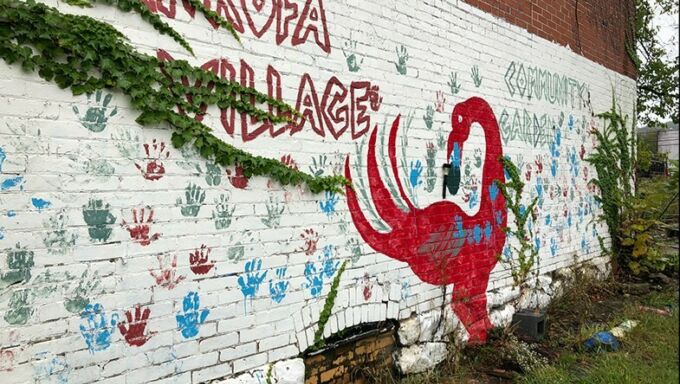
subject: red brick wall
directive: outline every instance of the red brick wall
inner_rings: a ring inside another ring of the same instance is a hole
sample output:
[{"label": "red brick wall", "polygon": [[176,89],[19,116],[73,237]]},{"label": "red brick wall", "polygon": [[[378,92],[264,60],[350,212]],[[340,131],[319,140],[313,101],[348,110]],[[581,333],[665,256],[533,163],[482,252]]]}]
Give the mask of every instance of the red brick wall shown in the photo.
[{"label": "red brick wall", "polygon": [[632,23],[634,15],[634,0],[463,0],[470,4],[504,19],[537,35],[563,45],[569,45],[573,51],[608,68],[630,77],[635,78],[636,72],[633,63],[626,53],[625,45],[626,37],[626,28]]}]

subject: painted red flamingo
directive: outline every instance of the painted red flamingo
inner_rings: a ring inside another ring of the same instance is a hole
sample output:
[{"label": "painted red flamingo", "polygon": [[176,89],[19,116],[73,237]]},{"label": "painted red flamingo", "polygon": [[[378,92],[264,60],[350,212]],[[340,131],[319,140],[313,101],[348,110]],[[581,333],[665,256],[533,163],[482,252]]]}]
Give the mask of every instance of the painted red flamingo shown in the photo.
[{"label": "painted red flamingo", "polygon": [[[494,267],[505,243],[506,236],[502,229],[507,223],[507,211],[505,198],[499,192],[494,180],[504,180],[504,171],[500,158],[503,154],[498,124],[491,108],[483,99],[475,97],[456,105],[452,113],[452,131],[448,137],[447,159],[451,158],[452,151],[460,159],[464,143],[468,138],[472,123],[480,124],[485,134],[486,148],[486,158],[484,162],[480,208],[476,215],[467,215],[458,205],[446,200],[439,201],[423,209],[416,208],[404,193],[396,158],[396,143],[400,117],[395,119],[389,135],[388,150],[392,173],[400,195],[409,209],[401,211],[380,176],[376,153],[377,126],[370,136],[367,158],[369,189],[378,214],[392,230],[386,233],[375,231],[363,213],[354,190],[347,188],[347,200],[353,221],[363,239],[375,250],[395,259],[407,262],[415,274],[426,283],[437,285],[454,284],[454,292],[451,304],[454,312],[468,331],[470,342],[486,342],[487,330],[491,327],[486,308],[486,293],[490,272]],[[345,163],[345,176],[351,180],[349,155]]]}]

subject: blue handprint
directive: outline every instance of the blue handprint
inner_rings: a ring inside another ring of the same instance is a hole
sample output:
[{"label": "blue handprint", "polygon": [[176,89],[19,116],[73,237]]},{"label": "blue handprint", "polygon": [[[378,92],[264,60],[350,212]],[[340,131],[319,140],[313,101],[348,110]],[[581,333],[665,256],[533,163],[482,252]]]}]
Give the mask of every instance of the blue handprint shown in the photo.
[{"label": "blue handprint", "polygon": [[333,192],[325,191],[325,200],[320,202],[320,207],[323,212],[330,218],[335,214],[336,210],[336,205],[339,201],[339,197]]},{"label": "blue handprint", "polygon": [[454,218],[456,229],[453,235],[454,239],[463,239],[466,237],[467,233],[463,226],[462,217],[460,216],[455,216]]},{"label": "blue handprint", "polygon": [[499,191],[499,189],[496,183],[496,181],[494,181],[488,188],[490,199],[491,197],[492,202],[495,201],[498,195]]},{"label": "blue handprint", "polygon": [[278,280],[275,284],[270,278],[269,284],[269,288],[271,297],[274,302],[279,303],[285,298],[287,290],[289,286],[289,282],[285,280],[287,267],[281,267],[276,270],[276,275]]},{"label": "blue handprint", "polygon": [[323,288],[323,269],[319,272],[313,262],[306,262],[305,267],[304,274],[308,282],[303,285],[303,286],[310,289],[310,292],[313,297],[317,297],[320,295]]},{"label": "blue handprint", "polygon": [[573,130],[574,124],[575,124],[575,120],[572,114],[568,118],[568,126],[569,130]]},{"label": "blue handprint", "polygon": [[556,256],[557,252],[557,243],[555,239],[556,238],[551,238],[550,243],[550,248],[551,254],[553,257]]},{"label": "blue handprint", "polygon": [[473,189],[470,195],[469,204],[469,208],[471,209],[475,207],[476,207],[479,202],[479,198],[477,189]]},{"label": "blue handprint", "polygon": [[246,262],[245,269],[245,279],[243,275],[237,279],[245,299],[249,297],[254,298],[258,291],[260,286],[265,279],[267,272],[257,273],[261,270],[262,264],[262,259],[255,259],[250,261]]},{"label": "blue handprint", "polygon": [[194,337],[198,334],[199,331],[198,326],[204,323],[210,311],[206,308],[199,312],[200,300],[198,293],[191,291],[183,298],[183,314],[181,313],[176,315],[176,319],[178,327],[183,337],[187,339]]},{"label": "blue handprint", "polygon": [[416,188],[422,184],[421,176],[423,169],[421,161],[417,160],[415,163],[411,161],[409,177],[409,181],[412,188]]},{"label": "blue handprint", "polygon": [[340,262],[334,262],[333,257],[333,252],[334,248],[330,245],[328,245],[323,248],[323,257],[322,261],[323,269],[323,273],[326,277],[330,278],[334,275],[337,270],[339,266]]},{"label": "blue handprint", "polygon": [[111,334],[115,331],[115,326],[119,319],[118,314],[112,314],[110,322],[107,320],[103,306],[98,303],[94,304],[87,304],[81,315],[81,319],[87,320],[85,323],[80,325],[80,330],[90,352],[101,351],[106,350],[110,345]]}]

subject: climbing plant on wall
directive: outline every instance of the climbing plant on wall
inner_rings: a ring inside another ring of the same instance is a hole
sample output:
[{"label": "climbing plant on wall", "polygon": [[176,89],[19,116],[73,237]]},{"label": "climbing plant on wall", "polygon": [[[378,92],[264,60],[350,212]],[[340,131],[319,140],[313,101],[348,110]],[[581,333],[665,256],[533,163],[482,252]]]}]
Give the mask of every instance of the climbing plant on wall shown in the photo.
[{"label": "climbing plant on wall", "polygon": [[[183,60],[163,61],[137,51],[120,32],[110,25],[87,16],[65,14],[52,7],[34,1],[0,0],[0,55],[8,64],[19,63],[25,71],[36,72],[45,80],[54,82],[61,88],[70,88],[74,95],[88,94],[104,88],[120,91],[128,97],[133,107],[142,113],[135,120],[142,125],[169,124],[173,129],[172,142],[176,149],[190,143],[203,156],[223,166],[238,164],[246,177],[265,175],[283,184],[306,184],[312,192],[330,191],[341,192],[348,181],[342,176],[315,177],[291,168],[276,160],[253,155],[224,142],[211,133],[211,129],[190,115],[202,116],[207,106],[216,106],[222,109],[232,108],[258,121],[268,121],[273,124],[290,123],[300,118],[299,113],[286,103],[230,80],[223,79],[212,73],[192,66]],[[123,11],[136,11],[159,32],[170,36],[193,54],[190,46],[180,35],[148,10],[141,0],[68,0],[72,4],[91,7],[96,1],[114,6]],[[189,0],[190,4],[210,19],[225,27],[238,39],[232,25],[196,0]],[[177,106],[183,113],[174,110]]]}]

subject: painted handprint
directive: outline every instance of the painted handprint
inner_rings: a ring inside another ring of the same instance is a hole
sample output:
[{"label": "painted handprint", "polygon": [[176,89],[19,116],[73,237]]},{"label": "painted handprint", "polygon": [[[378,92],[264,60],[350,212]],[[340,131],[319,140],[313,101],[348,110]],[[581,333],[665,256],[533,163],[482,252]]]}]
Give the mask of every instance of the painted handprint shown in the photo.
[{"label": "painted handprint", "polygon": [[88,276],[88,272],[86,269],[79,279],[67,273],[67,277],[73,288],[68,289],[64,302],[65,309],[70,312],[76,314],[81,312],[91,302],[90,298],[101,292],[100,284],[101,282],[97,271]]},{"label": "painted handprint", "polygon": [[345,247],[346,250],[350,252],[351,256],[351,261],[354,265],[354,263],[358,262],[363,253],[361,242],[355,237],[352,237],[347,240]]},{"label": "painted handprint", "polygon": [[183,298],[183,312],[176,315],[176,319],[178,327],[183,337],[187,339],[194,337],[198,334],[200,325],[204,323],[210,311],[209,309],[205,308],[199,312],[200,300],[198,293],[191,291]]},{"label": "painted handprint", "polygon": [[433,142],[428,142],[426,148],[426,185],[425,190],[428,192],[432,192],[435,187],[437,179],[436,168],[436,159],[437,151]]},{"label": "painted handprint", "polygon": [[212,218],[214,222],[215,228],[218,230],[226,229],[231,225],[232,221],[233,214],[237,206],[229,207],[229,196],[221,194],[219,200],[215,198],[215,208],[212,213]]},{"label": "painted handprint", "polygon": [[409,175],[409,182],[412,188],[418,188],[422,183],[421,177],[423,169],[421,161],[417,160],[415,163],[411,160]]},{"label": "painted handprint", "polygon": [[17,243],[14,248],[5,249],[8,271],[4,273],[0,274],[1,287],[7,286],[20,283],[27,283],[31,277],[31,269],[34,265],[34,252],[29,250]]},{"label": "painted handprint", "polygon": [[363,292],[364,301],[369,301],[372,296],[372,291],[373,285],[369,276],[366,272],[363,277],[363,287],[362,294]]},{"label": "painted handprint", "polygon": [[260,273],[262,265],[262,259],[254,259],[245,263],[245,275],[239,276],[238,281],[245,299],[246,298],[254,298],[259,290],[260,286],[266,277],[267,271]]},{"label": "painted handprint", "polygon": [[326,245],[323,249],[323,254],[321,262],[323,267],[322,269],[323,273],[327,278],[331,278],[339,268],[340,262],[334,262],[335,247],[331,245]]},{"label": "painted handprint", "polygon": [[13,370],[14,364],[14,355],[13,351],[9,350],[1,349],[0,352],[0,372],[10,372]]},{"label": "painted handprint", "polygon": [[88,109],[86,111],[84,116],[81,116],[80,112],[77,106],[73,106],[73,110],[83,126],[93,132],[100,132],[105,129],[109,118],[114,117],[117,113],[117,107],[115,107],[107,114],[109,109],[109,105],[112,99],[112,94],[107,94],[102,101],[102,90],[96,90],[94,104],[91,98],[93,94],[89,93],[87,96]]},{"label": "painted handprint", "polygon": [[280,160],[283,164],[290,168],[295,170],[299,170],[299,167],[297,163],[293,158],[291,154],[287,154],[287,155],[282,156]]},{"label": "painted handprint", "polygon": [[159,264],[158,273],[154,272],[153,270],[149,270],[150,275],[154,278],[157,286],[165,288],[169,290],[174,289],[181,281],[185,279],[185,276],[177,275],[177,256],[175,255],[169,263],[165,256],[161,255],[157,255],[157,259]]},{"label": "painted handprint", "polygon": [[323,213],[325,213],[328,218],[330,218],[335,214],[336,210],[336,205],[339,201],[339,197],[333,192],[325,191],[325,199],[319,203],[321,209]]},{"label": "painted handprint", "polygon": [[285,205],[282,204],[270,194],[269,201],[266,205],[267,213],[267,217],[261,219],[261,222],[269,228],[275,228],[279,226],[281,217],[285,209]]},{"label": "painted handprint", "polygon": [[106,242],[109,238],[113,230],[111,226],[116,221],[116,217],[111,213],[109,204],[105,204],[102,200],[90,198],[88,204],[84,206],[82,211],[84,220],[88,227],[88,232],[92,242]]},{"label": "painted handprint", "polygon": [[352,39],[351,32],[350,34],[350,39],[344,43],[344,47],[342,50],[345,57],[348,68],[350,72],[358,72],[360,69],[360,67],[363,63],[363,58],[360,60],[358,60],[356,52],[357,48],[357,42]]},{"label": "painted handprint", "polygon": [[316,266],[313,262],[307,262],[305,265],[304,274],[307,282],[303,284],[303,287],[309,289],[310,293],[313,297],[317,297],[321,294],[323,287],[323,268],[319,271]]},{"label": "painted handprint", "polygon": [[153,139],[151,144],[145,143],[143,146],[146,156],[145,161],[145,165],[141,165],[135,162],[135,166],[141,173],[144,178],[148,180],[155,181],[161,179],[165,174],[165,170],[163,161],[169,158],[169,153],[164,142],[159,142],[155,139]]},{"label": "painted handprint", "polygon": [[458,76],[457,72],[452,72],[449,77],[449,81],[448,83],[452,95],[455,95],[460,91],[461,87],[460,83],[459,83],[457,78]]},{"label": "painted handprint", "polygon": [[444,112],[446,100],[445,95],[443,91],[437,91],[436,94],[435,110],[438,112],[442,113]]},{"label": "painted handprint", "polygon": [[287,267],[280,267],[275,270],[277,281],[270,279],[269,284],[269,289],[271,298],[274,302],[279,303],[285,298],[287,290],[290,284],[287,280],[286,275]]},{"label": "painted handprint", "polygon": [[218,164],[206,162],[206,173],[205,177],[206,183],[210,186],[219,186],[221,183],[221,168]]},{"label": "painted handprint", "polygon": [[434,116],[435,110],[431,105],[428,105],[426,109],[425,115],[423,115],[423,119],[426,125],[427,129],[432,129]]},{"label": "painted handprint", "polygon": [[141,305],[137,304],[134,309],[134,318],[133,315],[132,310],[127,310],[125,314],[127,322],[121,322],[117,325],[120,332],[124,337],[128,345],[133,346],[141,347],[149,340],[150,336],[146,331],[147,322],[150,315],[150,309],[147,307],[142,310]]},{"label": "painted handprint", "polygon": [[373,111],[377,111],[382,103],[383,99],[380,95],[380,90],[378,85],[373,85],[368,89],[367,94],[366,94],[369,100],[370,106]]},{"label": "painted handprint", "polygon": [[316,177],[322,176],[325,172],[325,169],[327,161],[327,156],[325,155],[319,155],[318,160],[318,162],[316,157],[312,159],[313,164],[309,167],[310,173]]},{"label": "painted handprint", "polygon": [[111,340],[111,336],[115,328],[118,321],[118,314],[113,313],[109,321],[102,305],[98,303],[95,304],[88,304],[83,311],[81,315],[81,319],[86,321],[80,325],[80,330],[83,337],[89,350],[93,354],[97,351],[103,351],[110,347]]},{"label": "painted handprint", "polygon": [[228,168],[226,171],[229,180],[232,185],[236,188],[240,189],[244,189],[248,187],[249,178],[244,176],[244,172],[242,167],[237,165],[234,170],[234,175]]},{"label": "painted handprint", "polygon": [[112,134],[111,137],[121,156],[125,158],[133,161],[138,158],[139,151],[139,147],[140,139],[138,134],[129,128],[128,130],[120,130]]},{"label": "painted handprint", "polygon": [[479,71],[479,67],[475,64],[471,69],[471,76],[473,80],[475,87],[479,88],[481,85],[483,79],[482,78]]},{"label": "painted handprint", "polygon": [[199,275],[204,275],[208,273],[214,266],[214,261],[209,260],[211,249],[205,245],[203,243],[199,249],[195,249],[194,252],[190,253],[190,268],[193,273]]},{"label": "painted handprint", "polygon": [[202,191],[201,187],[193,183],[189,183],[189,184],[185,189],[185,198],[183,202],[182,197],[178,197],[176,205],[180,207],[181,214],[185,217],[197,217],[201,207],[205,200],[205,191]]},{"label": "painted handprint", "polygon": [[396,48],[397,56],[399,61],[395,63],[396,68],[399,74],[404,75],[408,74],[407,73],[407,62],[409,58],[409,56],[406,48],[402,45],[401,46]]},{"label": "painted handprint", "polygon": [[49,253],[54,254],[66,254],[75,244],[77,237],[75,233],[71,233],[67,230],[68,224],[65,211],[63,209],[57,212],[44,223],[47,232],[43,240],[43,242],[47,248]]},{"label": "painted handprint", "polygon": [[304,242],[304,246],[297,250],[302,251],[308,256],[312,255],[316,252],[319,239],[319,235],[315,230],[310,228],[305,230],[300,236]]},{"label": "painted handprint", "polygon": [[6,322],[11,325],[25,325],[33,312],[29,302],[29,291],[25,289],[12,291],[9,301],[7,309],[3,317]]},{"label": "painted handprint", "polygon": [[[149,206],[145,207],[132,209],[133,217],[133,223],[129,224],[123,219],[121,224],[129,233],[132,240],[143,246],[147,246],[160,238],[161,234],[155,233],[149,237],[151,231],[150,228],[153,223],[153,209]],[[147,218],[145,220],[145,213],[148,212]]]}]

